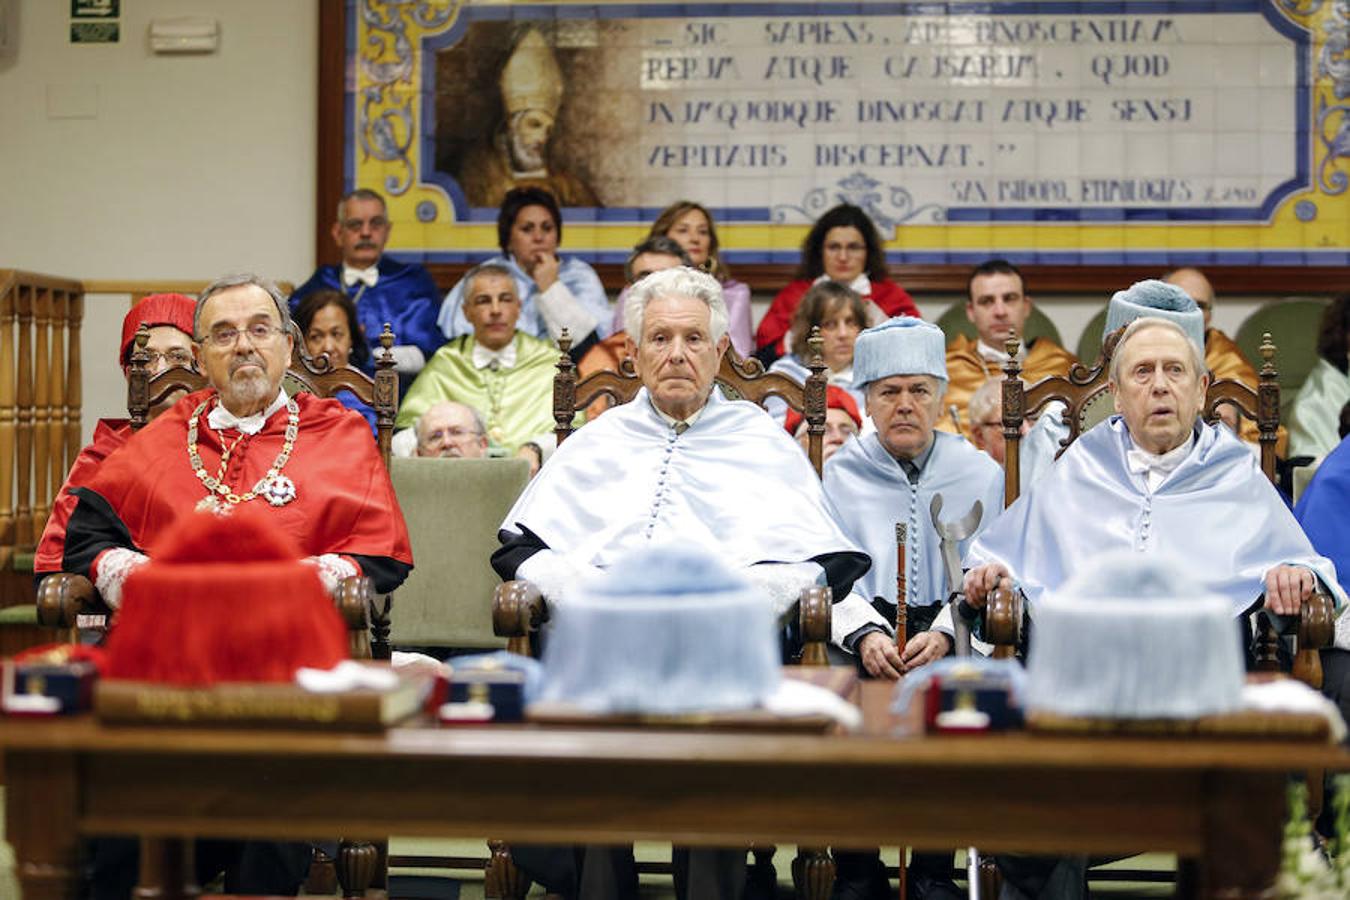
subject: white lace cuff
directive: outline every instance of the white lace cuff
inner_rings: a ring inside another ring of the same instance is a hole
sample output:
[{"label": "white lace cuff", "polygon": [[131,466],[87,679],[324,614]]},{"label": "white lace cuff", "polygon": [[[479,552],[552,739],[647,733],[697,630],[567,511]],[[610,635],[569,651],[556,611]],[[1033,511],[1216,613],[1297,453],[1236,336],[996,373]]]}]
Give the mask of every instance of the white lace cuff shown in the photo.
[{"label": "white lace cuff", "polygon": [[96,566],[95,586],[106,605],[113,610],[119,609],[122,599],[122,589],[128,575],[137,568],[149,561],[148,556],[128,548],[116,547],[105,551],[97,557]]},{"label": "white lace cuff", "polygon": [[396,370],[401,373],[414,374],[420,372],[427,362],[422,350],[415,345],[398,345],[391,348]]},{"label": "white lace cuff", "polygon": [[599,569],[591,565],[576,563],[564,555],[550,549],[544,549],[532,555],[517,567],[516,578],[529,581],[536,585],[551,605],[565,603],[575,590],[578,583],[582,580],[599,574]]},{"label": "white lace cuff", "polygon": [[763,563],[750,566],[745,573],[767,597],[776,617],[780,618],[791,609],[798,599],[802,590],[822,583],[823,568],[814,562],[796,563]]},{"label": "white lace cuff", "polygon": [[831,614],[831,643],[842,649],[847,649],[844,644],[845,638],[866,625],[876,625],[885,630],[888,634],[893,633],[893,623],[889,623],[863,596],[856,592],[850,592],[844,599],[834,604]]},{"label": "white lace cuff", "polygon": [[554,342],[561,336],[562,330],[566,327],[573,341],[573,347],[597,328],[598,321],[569,290],[560,279],[537,297],[537,303],[551,338]]},{"label": "white lace cuff", "polygon": [[335,594],[339,584],[343,579],[361,574],[358,568],[352,563],[336,554],[321,554],[323,555],[306,557],[303,562],[314,565],[319,575],[325,590],[331,595]]}]

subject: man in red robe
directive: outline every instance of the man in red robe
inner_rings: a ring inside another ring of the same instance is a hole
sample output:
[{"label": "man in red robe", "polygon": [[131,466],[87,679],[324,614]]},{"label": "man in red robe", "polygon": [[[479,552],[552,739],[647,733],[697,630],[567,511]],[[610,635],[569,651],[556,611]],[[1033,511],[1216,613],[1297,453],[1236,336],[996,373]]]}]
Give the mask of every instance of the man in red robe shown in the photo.
[{"label": "man in red robe", "polygon": [[[125,375],[129,369],[132,347],[138,329],[143,325],[149,329],[149,370],[152,376],[172,366],[195,366],[191,336],[195,300],[182,294],[167,293],[147,296],[127,313],[123,321],[119,360]],[[68,521],[77,501],[74,489],[87,484],[105,458],[126,443],[133,432],[126,418],[101,419],[96,423],[92,442],[80,452],[56,498],[36,551],[34,569],[38,578],[61,570]],[[164,409],[159,408],[151,411],[152,418]]]},{"label": "man in red robe", "polygon": [[107,458],[87,485],[74,489],[78,502],[70,518],[61,569],[89,576],[108,605],[116,609],[126,575],[147,560],[159,539],[183,512],[198,508],[225,514],[242,503],[262,508],[297,541],[331,591],[345,576],[367,575],[381,593],[395,589],[412,569],[408,533],[389,479],[363,418],[334,401],[303,393],[289,398],[281,384],[293,346],[286,300],[274,285],[254,275],[221,278],[203,292],[195,307],[193,352],[211,387],[185,397]]}]

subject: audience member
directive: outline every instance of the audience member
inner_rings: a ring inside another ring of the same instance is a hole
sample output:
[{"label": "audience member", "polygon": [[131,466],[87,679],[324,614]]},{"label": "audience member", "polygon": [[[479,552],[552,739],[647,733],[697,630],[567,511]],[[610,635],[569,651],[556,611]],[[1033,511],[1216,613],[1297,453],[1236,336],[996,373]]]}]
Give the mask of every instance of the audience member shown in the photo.
[{"label": "audience member", "polygon": [[[150,329],[147,346],[149,372],[153,376],[173,366],[195,368],[191,335],[195,301],[186,295],[169,293],[146,296],[124,316],[118,360],[125,374],[129,369],[135,336],[142,325]],[[122,418],[105,419],[96,422],[91,443],[81,450],[56,497],[36,550],[34,572],[38,578],[62,570],[67,523],[77,503],[76,489],[88,483],[104,459],[124,444],[133,435],[129,420]],[[150,411],[152,418],[170,407],[184,396],[180,393]]]},{"label": "audience member", "polygon": [[[325,358],[329,367],[338,368],[350,365],[363,370],[372,369],[368,364],[371,354],[360,328],[356,307],[350,297],[338,291],[323,289],[309,294],[293,308],[293,317],[303,341],[305,353],[312,359]],[[344,390],[335,395],[338,401],[364,418],[374,434],[378,436],[378,425],[375,411],[353,393]]]},{"label": "audience member", "polygon": [[[610,305],[598,277],[588,264],[577,258],[562,259],[557,252],[562,236],[562,214],[553,195],[540,188],[513,188],[503,199],[497,222],[498,240],[502,254],[487,261],[506,270],[514,278],[519,305],[519,329],[528,336],[556,341],[565,329],[572,338],[572,359],[580,360],[595,342],[609,335]],[[474,331],[465,303],[467,275],[449,292],[440,310],[438,322],[448,340]]]},{"label": "audience member", "polygon": [[1019,355],[1023,379],[1031,384],[1051,375],[1064,376],[1078,359],[1045,335],[1025,341],[1024,327],[1033,307],[1032,297],[1026,293],[1020,269],[1005,259],[991,259],[976,266],[970,274],[965,310],[966,316],[978,333],[974,340],[959,334],[947,345],[946,360],[950,378],[945,409],[938,427],[943,430],[963,434],[968,440],[973,437],[971,422],[954,422],[952,410],[965,410],[972,395],[985,380],[1002,376],[1002,367],[1008,359],[1004,343],[1013,336],[1020,340]]},{"label": "audience member", "polygon": [[[574,584],[634,548],[675,538],[705,548],[755,581],[778,611],[789,608],[803,587],[824,582],[842,597],[869,563],[834,524],[816,475],[793,441],[752,403],[727,401],[715,386],[714,376],[728,345],[726,312],[718,282],[706,273],[683,266],[654,273],[638,283],[627,298],[625,319],[636,367],[644,386],[632,402],[615,408],[570,437],[520,497],[503,522],[492,564],[501,577],[533,580],[552,604],[565,603]],[[631,869],[626,849],[588,849],[580,865],[571,850],[513,848],[517,863],[550,890],[588,898],[618,895],[613,884],[599,885],[594,879]],[[682,859],[688,870],[689,895],[704,898],[739,896],[744,870],[744,851],[695,850]]]},{"label": "audience member", "polygon": [[[862,426],[862,418],[856,402],[850,393],[841,388],[832,385],[827,387],[827,406],[825,428],[822,443],[822,462],[827,461],[853,437],[857,436]],[[785,428],[806,451],[809,447],[809,424],[801,413],[789,408],[786,412]]]},{"label": "audience member", "polygon": [[294,346],[286,300],[274,285],[250,274],[223,278],[209,286],[196,302],[193,331],[199,336],[193,350],[210,386],[192,394],[152,422],[105,460],[88,484],[74,490],[78,500],[69,522],[62,569],[90,577],[107,604],[116,609],[125,577],[148,558],[145,554],[184,511],[194,508],[226,513],[240,503],[262,507],[300,544],[331,590],[346,576],[368,575],[378,591],[389,592],[404,580],[412,564],[406,528],[386,470],[365,424],[335,401],[319,399],[305,392],[290,398],[281,385]]},{"label": "audience member", "polygon": [[[867,314],[865,302],[855,291],[841,283],[827,280],[812,286],[798,305],[793,318],[790,352],[773,363],[769,370],[785,373],[803,384],[811,372],[807,365],[811,356],[809,340],[813,328],[819,327],[822,340],[822,357],[828,369],[827,376],[831,385],[847,390],[859,404],[863,402],[862,392],[853,387],[853,369],[854,345],[866,322]],[[766,407],[771,415],[781,419],[786,409],[785,404],[779,401]]]},{"label": "audience member", "polygon": [[[728,311],[731,346],[741,358],[748,358],[754,352],[753,322],[750,290],[748,286],[731,278],[729,269],[719,254],[720,243],[711,213],[701,204],[685,200],[669,205],[653,223],[648,237],[667,237],[678,243],[689,256],[687,264],[708,272],[722,284],[724,298]],[[623,329],[623,294],[616,304],[613,320],[613,332]],[[637,279],[626,277],[626,285],[632,285]]]},{"label": "audience member", "polygon": [[437,352],[408,391],[395,422],[398,428],[410,427],[420,415],[438,401],[453,400],[480,409],[486,420],[488,441],[494,455],[513,455],[523,443],[553,428],[552,385],[559,353],[548,341],[536,338],[518,327],[522,309],[513,270],[498,262],[477,265],[463,278],[463,312],[473,332],[452,339]]},{"label": "audience member", "polygon": [[812,285],[823,280],[832,280],[848,286],[869,302],[868,318],[859,325],[872,325],[890,316],[908,315],[917,317],[919,313],[911,297],[902,287],[890,280],[880,237],[873,223],[859,207],[848,204],[841,204],[828,211],[814,224],[803,243],[796,278],[776,296],[756,331],[756,355],[767,364],[783,355],[791,345],[788,333],[797,305]]},{"label": "audience member", "polygon": [[1350,294],[1342,294],[1333,300],[1323,313],[1317,343],[1318,360],[1299,390],[1293,404],[1291,414],[1289,450],[1292,456],[1322,457],[1339,444],[1337,430],[1341,408],[1350,400],[1350,368],[1347,364],[1347,347],[1350,334]]},{"label": "audience member", "polygon": [[[1003,432],[1001,399],[1003,382],[1001,378],[990,377],[969,397],[966,422],[969,428],[971,444],[983,451],[1000,466],[1004,465],[1006,446]],[[1023,429],[1024,435],[1028,426],[1024,420]]]},{"label": "audience member", "polygon": [[[377,350],[384,325],[388,322],[397,342],[393,349],[396,366],[405,386],[444,341],[435,321],[440,307],[439,292],[426,269],[417,263],[402,263],[383,255],[392,227],[383,196],[374,191],[362,187],[344,196],[337,206],[337,218],[331,227],[332,236],[343,257],[340,264],[322,266],[290,296],[290,306],[293,314],[308,295],[320,290],[335,290],[351,298],[360,330],[352,332],[351,340],[364,340],[369,351]],[[373,374],[373,356],[367,351],[361,367]]]},{"label": "audience member", "polygon": [[488,442],[484,420],[477,410],[462,403],[450,401],[441,401],[431,405],[414,421],[413,430],[416,437],[416,455],[420,457],[481,458],[487,454]]},{"label": "audience member", "polygon": [[[1184,266],[1163,275],[1163,281],[1181,288],[1193,299],[1203,315],[1205,361],[1213,380],[1228,379],[1239,381],[1255,391],[1258,386],[1258,373],[1233,341],[1222,331],[1211,324],[1216,297],[1212,285],[1200,270]],[[1239,424],[1237,410],[1225,403],[1217,409],[1221,420],[1238,433],[1242,439],[1252,444],[1259,444],[1259,430],[1255,421],[1244,416]],[[1288,436],[1287,431],[1282,425],[1278,432],[1277,452],[1283,456],[1287,450]]]}]

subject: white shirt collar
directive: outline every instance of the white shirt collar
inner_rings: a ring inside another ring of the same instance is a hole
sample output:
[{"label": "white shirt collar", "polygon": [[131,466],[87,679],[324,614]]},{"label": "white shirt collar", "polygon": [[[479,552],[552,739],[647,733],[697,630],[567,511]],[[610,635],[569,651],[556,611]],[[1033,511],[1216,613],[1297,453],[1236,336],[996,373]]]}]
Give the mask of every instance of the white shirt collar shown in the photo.
[{"label": "white shirt collar", "polygon": [[209,427],[218,432],[230,429],[237,430],[245,434],[254,435],[261,431],[268,419],[287,403],[288,396],[283,387],[279,389],[276,397],[263,412],[240,418],[236,416],[223,406],[218,400],[209,412],[207,423]]},{"label": "white shirt collar", "polygon": [[[668,426],[677,430],[677,432],[682,432],[688,428],[693,426],[707,407],[707,402],[696,411],[683,420],[678,420],[661,410],[649,396],[652,407],[665,422]],[[678,428],[682,423],[685,428]]]},{"label": "white shirt collar", "polygon": [[471,359],[473,366],[478,369],[493,367],[500,369],[511,369],[516,365],[517,359],[516,342],[513,337],[512,341],[499,350],[492,350],[482,345],[475,340],[471,352]]},{"label": "white shirt collar", "polygon": [[374,287],[379,279],[378,264],[362,269],[356,268],[344,263],[342,270],[342,282],[344,286],[349,287],[353,286],[359,282],[364,284],[368,287]]},{"label": "white shirt collar", "polygon": [[1130,448],[1127,452],[1127,466],[1131,473],[1144,476],[1150,492],[1154,491],[1178,468],[1188,455],[1195,441],[1193,430],[1185,441],[1176,447],[1162,454],[1153,454],[1138,447],[1130,436]]}]

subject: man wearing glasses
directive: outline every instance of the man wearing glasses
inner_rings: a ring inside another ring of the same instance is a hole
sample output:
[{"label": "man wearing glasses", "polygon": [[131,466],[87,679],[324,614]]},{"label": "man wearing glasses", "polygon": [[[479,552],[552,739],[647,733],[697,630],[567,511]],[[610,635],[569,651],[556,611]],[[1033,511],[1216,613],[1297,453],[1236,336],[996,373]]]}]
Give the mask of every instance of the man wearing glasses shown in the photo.
[{"label": "man wearing glasses", "polygon": [[281,386],[294,344],[285,300],[275,285],[251,274],[221,278],[204,291],[195,305],[193,353],[210,386],[185,397],[106,459],[87,485],[73,491],[78,499],[70,520],[60,569],[89,576],[110,608],[117,609],[125,576],[142,563],[178,517],[196,509],[226,515],[243,504],[263,508],[299,543],[331,591],[343,577],[368,575],[380,593],[390,592],[406,578],[412,563],[406,527],[386,471],[364,420],[334,401],[303,393],[291,398]]},{"label": "man wearing glasses", "polygon": [[[127,313],[123,322],[119,361],[125,375],[129,369],[133,343],[140,326],[148,327],[149,337],[147,347],[149,372],[153,376],[173,366],[195,367],[191,338],[194,301],[183,294],[167,293],[147,296]],[[76,459],[56,499],[36,551],[34,570],[38,578],[61,570],[67,523],[77,501],[74,489],[87,483],[97,470],[101,462],[124,444],[133,435],[128,419],[100,419],[96,425],[91,443],[84,448]],[[153,418],[182,398],[180,394],[149,411]]]},{"label": "man wearing glasses", "polygon": [[341,290],[354,300],[359,322],[372,353],[366,369],[373,373],[383,325],[389,323],[398,343],[393,351],[403,390],[445,340],[436,323],[442,296],[426,269],[419,264],[398,262],[382,255],[392,229],[383,197],[373,190],[359,188],[341,198],[331,235],[342,256],[342,264],[320,266],[310,278],[291,295],[292,312],[305,296],[320,289]]},{"label": "man wearing glasses", "polygon": [[432,405],[415,422],[413,428],[416,438],[416,455],[420,457],[479,458],[486,455],[488,447],[486,427],[481,415],[474,408],[452,401],[443,401]]}]

